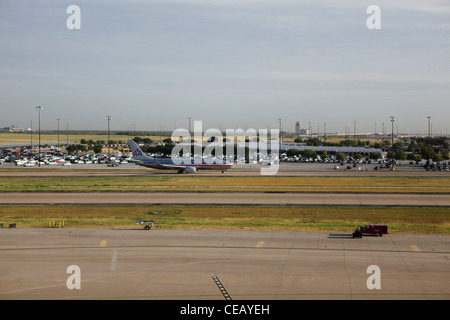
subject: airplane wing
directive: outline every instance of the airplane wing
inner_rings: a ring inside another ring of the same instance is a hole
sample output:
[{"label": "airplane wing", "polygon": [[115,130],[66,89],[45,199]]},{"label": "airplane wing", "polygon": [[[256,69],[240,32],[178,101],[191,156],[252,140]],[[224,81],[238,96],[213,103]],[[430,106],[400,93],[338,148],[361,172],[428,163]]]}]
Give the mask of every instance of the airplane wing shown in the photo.
[{"label": "airplane wing", "polygon": [[196,168],[194,167],[180,165],[162,164],[157,160],[159,159],[155,159],[156,162],[158,166],[162,168],[173,169],[178,169],[182,171],[191,172],[196,172]]},{"label": "airplane wing", "polygon": [[160,163],[157,158],[155,158],[156,164],[161,167],[170,168],[185,168],[186,166],[173,165],[163,164]]}]

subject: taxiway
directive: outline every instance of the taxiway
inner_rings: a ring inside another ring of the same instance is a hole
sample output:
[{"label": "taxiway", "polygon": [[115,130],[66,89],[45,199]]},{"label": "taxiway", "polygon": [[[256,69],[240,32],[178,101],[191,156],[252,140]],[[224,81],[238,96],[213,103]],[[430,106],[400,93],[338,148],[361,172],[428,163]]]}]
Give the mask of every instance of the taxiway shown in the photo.
[{"label": "taxiway", "polygon": [[60,193],[42,192],[37,193],[29,192],[14,192],[10,193],[0,193],[0,205],[170,205],[244,205],[259,206],[264,205],[297,206],[319,205],[324,206],[395,206],[450,207],[450,197],[446,194],[395,194],[373,193],[302,193],[228,192],[213,192],[209,193],[195,192],[113,192]]},{"label": "taxiway", "polygon": [[[6,229],[0,230],[0,299],[83,299],[224,300],[223,296],[214,282],[213,276],[217,276],[233,300],[241,300],[360,299],[450,299],[450,265],[449,236],[428,235],[401,235],[391,234],[380,237],[365,237],[361,239],[352,239],[350,234],[337,234],[321,232],[282,232],[260,231],[189,230],[97,229]],[[379,266],[380,289],[371,289],[367,284],[369,277],[368,266]],[[67,271],[69,266],[78,266],[80,288],[70,289],[67,281],[73,273]]]}]

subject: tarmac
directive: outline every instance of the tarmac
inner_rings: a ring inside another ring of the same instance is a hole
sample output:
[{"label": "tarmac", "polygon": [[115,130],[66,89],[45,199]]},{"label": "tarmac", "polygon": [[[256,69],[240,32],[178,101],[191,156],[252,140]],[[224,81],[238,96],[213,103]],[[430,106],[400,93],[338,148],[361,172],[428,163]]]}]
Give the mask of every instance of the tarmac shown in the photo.
[{"label": "tarmac", "polygon": [[[303,232],[144,229],[2,228],[0,232],[0,300],[116,300],[223,301],[227,299],[246,301],[302,300],[448,300],[450,296],[450,235],[391,234],[353,239],[351,233]],[[243,193],[162,193],[158,192],[45,193],[1,193],[0,205],[182,205],[201,205],[360,206],[409,206],[450,207],[450,197],[446,194],[326,193],[281,193],[275,192]],[[174,175],[165,171],[123,170],[116,171],[112,169],[103,171],[76,170],[2,171],[0,177],[25,176],[43,176]],[[317,172],[283,171],[279,175],[300,176],[357,176],[390,175],[415,176],[448,176],[448,172],[368,171],[322,171]],[[259,172],[229,171],[224,175],[259,175]],[[223,175],[220,173],[200,172],[199,175]]]},{"label": "tarmac", "polygon": [[450,207],[450,197],[446,194],[395,194],[373,193],[314,193],[310,192],[306,193],[238,192],[214,192],[210,193],[184,192],[125,192],[57,193],[41,192],[37,193],[29,192],[0,193],[0,205],[130,205],[225,205],[258,206],[270,205],[289,206],[367,206],[387,207],[398,206],[406,207],[410,206],[417,207]]},{"label": "tarmac", "polygon": [[[227,231],[219,230],[103,229],[0,229],[0,300],[54,300],[95,299],[118,300],[225,300],[224,289],[231,300],[384,300],[388,299],[427,300],[446,300],[450,298],[450,236],[438,235],[411,235],[389,234],[381,236],[365,236],[361,239],[353,239],[351,234],[338,234],[318,232]],[[219,280],[223,287],[219,288],[214,277]]]},{"label": "tarmac", "polygon": [[[350,169],[346,169],[347,165],[343,166],[339,165],[339,169],[335,169],[336,163],[297,163],[281,162],[276,172],[276,176],[302,177],[309,176],[333,176],[358,177],[365,176],[384,177],[388,176],[401,177],[450,177],[450,172],[442,171],[426,171],[424,168],[417,165],[404,164],[395,166],[395,170],[387,169],[373,170],[380,164],[373,164],[359,165]],[[81,177],[108,176],[178,176],[177,170],[159,170],[151,169],[136,165],[132,163],[121,164],[117,167],[109,167],[104,164],[74,164],[69,166],[55,165],[43,165],[40,167],[35,166],[30,168],[21,167],[8,163],[4,163],[0,169],[7,169],[0,172],[0,177],[12,177],[17,176],[44,177],[48,176],[65,177],[77,176]],[[196,176],[261,176],[261,168],[267,168],[267,166],[256,164],[236,164],[234,168],[228,170],[224,173],[216,170],[200,170],[192,174]]]}]

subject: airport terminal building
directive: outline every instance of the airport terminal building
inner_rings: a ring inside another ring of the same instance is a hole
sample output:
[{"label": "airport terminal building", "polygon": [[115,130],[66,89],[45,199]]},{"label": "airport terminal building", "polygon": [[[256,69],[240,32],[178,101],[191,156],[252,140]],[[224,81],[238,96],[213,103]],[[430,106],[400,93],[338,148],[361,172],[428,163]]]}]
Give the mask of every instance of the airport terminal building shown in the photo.
[{"label": "airport terminal building", "polygon": [[[373,153],[383,154],[384,152],[381,148],[359,147],[332,146],[309,146],[304,143],[280,143],[279,146],[279,153],[284,153],[292,149],[299,150],[300,152],[307,149],[314,151],[318,153],[322,151],[326,151],[330,155],[334,155],[338,153],[342,153],[347,155],[360,154],[364,156],[367,156]],[[196,143],[188,144],[180,143],[177,145],[181,146],[185,145],[198,146],[199,148],[203,148],[207,147],[210,143],[201,143],[203,144]],[[221,147],[225,148],[230,144],[236,144],[231,142],[225,142]],[[271,150],[271,145],[269,142],[266,147],[269,154]],[[253,147],[258,148],[259,147],[258,143],[254,143]],[[245,141],[245,146],[249,148],[249,143]],[[237,144],[238,148],[241,145]]]},{"label": "airport terminal building", "polygon": [[345,154],[355,154],[368,155],[372,153],[376,153],[383,154],[383,150],[379,148],[359,147],[351,147],[329,146],[308,146],[303,143],[282,143],[280,148],[280,152],[282,153],[292,149],[295,149],[301,151],[308,149],[308,150],[312,150],[316,152],[327,151],[328,154],[344,153]]}]

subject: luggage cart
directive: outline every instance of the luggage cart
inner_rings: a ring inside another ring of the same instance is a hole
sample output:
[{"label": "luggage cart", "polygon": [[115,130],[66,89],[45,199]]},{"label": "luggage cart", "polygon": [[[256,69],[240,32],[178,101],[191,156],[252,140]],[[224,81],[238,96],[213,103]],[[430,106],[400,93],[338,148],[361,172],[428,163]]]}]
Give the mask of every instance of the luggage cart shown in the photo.
[{"label": "luggage cart", "polygon": [[144,225],[145,223],[144,229],[146,230],[150,230],[150,229],[158,227],[158,226],[155,225],[156,221],[154,220],[141,220],[136,222],[137,225]]}]

